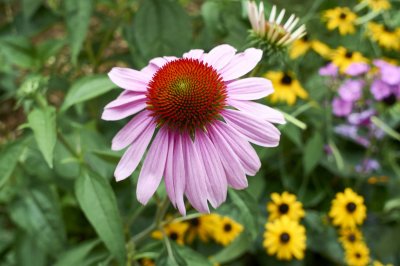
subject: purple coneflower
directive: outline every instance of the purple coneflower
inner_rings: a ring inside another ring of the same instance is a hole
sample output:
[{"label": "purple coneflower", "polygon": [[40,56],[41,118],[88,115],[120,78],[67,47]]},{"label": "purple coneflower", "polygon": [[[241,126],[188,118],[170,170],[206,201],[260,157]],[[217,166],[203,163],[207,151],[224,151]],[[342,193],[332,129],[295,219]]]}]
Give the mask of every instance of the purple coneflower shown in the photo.
[{"label": "purple coneflower", "polygon": [[197,49],[184,54],[182,58],[170,57],[153,58],[146,67],[139,71],[127,68],[113,68],[109,74],[110,79],[124,90],[118,98],[107,105],[101,117],[105,120],[119,120],[137,114],[117,133],[112,142],[112,150],[119,150],[129,147],[122,157],[115,171],[117,181],[127,178],[135,171],[148,146],[150,146],[139,175],[136,194],[139,202],[146,204],[158,188],[163,176],[168,196],[172,203],[184,216],[185,212],[184,195],[195,209],[201,212],[209,212],[208,202],[215,208],[226,200],[227,188],[244,189],[248,184],[246,175],[254,176],[260,168],[261,163],[254,149],[249,142],[266,147],[274,147],[279,144],[280,132],[272,123],[286,123],[281,113],[269,107],[250,101],[265,97],[274,91],[271,82],[264,78],[253,77],[238,79],[252,70],[262,58],[262,50],[250,48],[241,53],[236,54],[236,49],[228,45],[219,45],[207,53]]}]

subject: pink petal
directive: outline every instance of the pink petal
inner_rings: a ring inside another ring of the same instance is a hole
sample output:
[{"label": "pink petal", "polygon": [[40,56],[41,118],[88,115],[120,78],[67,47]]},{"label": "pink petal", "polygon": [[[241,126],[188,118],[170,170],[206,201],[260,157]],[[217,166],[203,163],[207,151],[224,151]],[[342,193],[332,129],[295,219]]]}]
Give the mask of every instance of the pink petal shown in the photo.
[{"label": "pink petal", "polygon": [[207,200],[209,198],[208,193],[206,181],[206,173],[204,167],[200,158],[198,149],[196,148],[191,139],[186,133],[182,137],[185,154],[184,163],[185,161],[186,175],[186,186],[185,193],[189,201],[194,208],[200,212],[209,213],[209,210]]},{"label": "pink petal", "polygon": [[220,159],[217,151],[213,144],[206,134],[201,131],[197,131],[195,137],[195,145],[196,145],[205,167],[207,179],[207,183],[209,195],[209,199],[212,206],[216,208],[222,203],[226,200],[227,190],[227,181],[223,166]]},{"label": "pink petal", "polygon": [[225,171],[228,183],[232,187],[236,189],[242,189],[247,188],[248,184],[244,169],[237,156],[232,149],[225,139],[218,131],[214,129],[214,125],[210,125],[207,129],[210,134],[211,139],[218,153]]},{"label": "pink petal", "polygon": [[229,94],[229,98],[239,100],[254,100],[262,98],[267,96],[274,91],[271,81],[263,78],[252,77],[254,78],[248,78],[236,80],[227,84],[228,94]]},{"label": "pink petal", "polygon": [[140,161],[143,156],[146,149],[151,140],[153,134],[155,130],[155,125],[150,124],[139,136],[132,144],[127,150],[122,157],[118,164],[114,174],[118,182],[130,176],[134,172]]},{"label": "pink petal", "polygon": [[169,135],[168,144],[168,150],[165,168],[164,175],[164,180],[167,193],[170,200],[174,207],[176,208],[176,196],[175,192],[174,175],[174,163],[176,159],[174,154],[175,146],[174,135],[175,134],[171,133],[167,135]]},{"label": "pink petal", "polygon": [[169,62],[177,59],[177,57],[171,56],[166,56],[162,57],[159,57],[155,58],[150,61],[150,65],[154,65],[153,66],[158,68],[157,70],[162,67]]},{"label": "pink petal", "polygon": [[268,147],[276,147],[279,143],[280,137],[280,133],[278,129],[274,127],[271,123],[262,120],[256,117],[243,112],[234,110],[227,109],[223,111],[223,116],[226,122],[232,127],[238,131],[242,134],[251,142],[261,146]]},{"label": "pink petal", "polygon": [[242,137],[241,134],[231,127],[224,123],[220,122],[215,123],[215,128],[224,138],[230,146],[235,154],[237,155],[247,175],[254,176],[259,170],[261,166],[261,162],[256,152],[253,147],[249,143],[249,142]]},{"label": "pink petal", "polygon": [[271,123],[286,124],[286,122],[282,113],[274,109],[262,104],[254,102],[248,101],[243,101],[228,99],[228,104],[250,115],[254,115]]},{"label": "pink petal", "polygon": [[105,109],[102,114],[102,119],[104,120],[113,121],[122,119],[139,112],[145,108],[146,108],[146,104],[147,98],[143,98],[123,105]]},{"label": "pink petal", "polygon": [[140,72],[145,73],[145,74],[153,76],[159,69],[159,67],[155,65],[150,63],[151,64],[149,64],[145,67],[140,70]]},{"label": "pink petal", "polygon": [[200,59],[201,59],[204,53],[204,51],[200,49],[193,49],[183,55],[183,58]]},{"label": "pink petal", "polygon": [[175,195],[175,201],[179,211],[182,215],[186,215],[186,211],[184,201],[184,195],[186,184],[186,175],[184,159],[184,153],[182,139],[180,134],[175,134],[174,139],[174,149],[173,172],[173,176]]},{"label": "pink petal", "polygon": [[132,69],[115,67],[108,73],[109,78],[111,79],[113,83],[124,89],[134,91],[143,92],[147,91],[147,85],[151,79],[152,75]]},{"label": "pink petal", "polygon": [[212,49],[209,53],[204,55],[203,60],[203,62],[207,63],[212,66],[217,70],[219,70],[226,66],[232,59],[236,53],[236,49],[230,45],[224,44],[216,47]]},{"label": "pink petal", "polygon": [[252,70],[258,63],[262,57],[262,50],[253,48],[248,48],[242,53],[236,54],[228,64],[224,68],[220,70],[220,72],[224,80],[227,81],[235,79],[240,77],[246,74]]},{"label": "pink petal", "polygon": [[166,160],[168,149],[168,131],[163,128],[161,128],[152,143],[144,161],[138,180],[136,192],[137,198],[139,202],[145,205],[153,195],[157,189],[161,181],[164,172]]},{"label": "pink petal", "polygon": [[119,150],[123,149],[129,145],[137,139],[140,135],[152,121],[151,113],[146,110],[137,115],[121,129],[113,139],[112,142],[112,150]]},{"label": "pink petal", "polygon": [[142,92],[136,92],[125,90],[113,101],[112,101],[103,108],[108,109],[113,107],[116,107],[132,102],[142,99],[146,98],[146,95]]}]

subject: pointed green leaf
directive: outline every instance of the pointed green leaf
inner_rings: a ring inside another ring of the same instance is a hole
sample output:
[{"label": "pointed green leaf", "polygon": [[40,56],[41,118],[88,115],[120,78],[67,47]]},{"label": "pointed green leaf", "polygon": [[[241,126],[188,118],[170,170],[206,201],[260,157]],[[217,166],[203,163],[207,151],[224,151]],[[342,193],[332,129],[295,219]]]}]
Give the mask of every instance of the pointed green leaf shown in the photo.
[{"label": "pointed green leaf", "polygon": [[0,188],[2,188],[6,182],[7,182],[15,168],[17,164],[19,158],[25,146],[25,142],[23,141],[19,141],[11,144],[1,151],[0,162]]},{"label": "pointed green leaf", "polygon": [[53,166],[53,154],[56,142],[56,112],[55,108],[51,106],[46,106],[48,107],[38,109],[34,109],[28,116],[28,122],[30,127],[33,131],[35,140],[48,165],[51,169]]},{"label": "pointed green leaf", "polygon": [[303,161],[305,174],[307,175],[312,172],[312,171],[316,166],[321,158],[322,158],[323,152],[323,144],[324,146],[323,140],[320,134],[319,133],[315,133],[313,137],[306,143],[303,155]]},{"label": "pointed green leaf", "polygon": [[68,250],[61,255],[54,266],[63,266],[78,265],[82,266],[86,265],[90,265],[86,263],[86,259],[89,254],[100,242],[100,241],[96,239],[96,240],[89,241],[79,245],[69,250]]},{"label": "pointed green leaf", "polygon": [[119,262],[122,266],[125,264],[126,254],[122,222],[113,191],[109,182],[97,174],[92,172],[85,171],[77,180],[75,184],[75,190],[78,201],[83,211],[101,239],[109,250]]}]

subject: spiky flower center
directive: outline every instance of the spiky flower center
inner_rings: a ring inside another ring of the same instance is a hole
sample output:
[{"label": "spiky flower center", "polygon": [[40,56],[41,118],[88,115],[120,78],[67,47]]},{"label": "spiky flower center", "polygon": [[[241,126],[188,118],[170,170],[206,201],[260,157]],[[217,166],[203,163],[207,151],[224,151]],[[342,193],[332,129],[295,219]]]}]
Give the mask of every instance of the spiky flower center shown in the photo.
[{"label": "spiky flower center", "polygon": [[153,112],[153,115],[160,126],[168,126],[169,128],[192,133],[197,129],[202,129],[209,123],[217,119],[220,113],[226,104],[227,93],[225,84],[221,77],[214,68],[196,59],[188,59],[182,58],[170,62],[166,64],[156,72],[148,86],[148,90],[147,95],[148,99],[147,104],[147,109]]}]

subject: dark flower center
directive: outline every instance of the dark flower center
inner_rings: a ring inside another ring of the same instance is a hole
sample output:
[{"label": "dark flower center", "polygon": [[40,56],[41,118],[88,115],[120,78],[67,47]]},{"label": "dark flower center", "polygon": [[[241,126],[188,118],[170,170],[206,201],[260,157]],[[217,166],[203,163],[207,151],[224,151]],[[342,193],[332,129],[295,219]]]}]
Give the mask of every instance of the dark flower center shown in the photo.
[{"label": "dark flower center", "polygon": [[192,219],[190,221],[190,225],[193,227],[198,227],[200,224],[200,220],[197,218]]},{"label": "dark flower center", "polygon": [[230,232],[232,229],[232,225],[229,223],[227,223],[223,226],[225,227],[223,228],[225,232]]},{"label": "dark flower center", "polygon": [[350,234],[348,237],[348,240],[351,242],[355,242],[356,238],[354,234]]},{"label": "dark flower center", "polygon": [[287,73],[285,73],[281,79],[281,83],[285,85],[291,85],[292,81],[292,77]]},{"label": "dark flower center", "polygon": [[287,244],[285,243],[288,243],[290,240],[290,235],[287,233],[285,232],[280,235],[280,239],[281,243]]},{"label": "dark flower center", "polygon": [[385,31],[389,33],[393,33],[394,32],[394,28],[391,27],[387,25],[384,25],[384,29],[383,27],[384,31]]},{"label": "dark flower center", "polygon": [[361,258],[361,254],[357,252],[356,254],[355,252],[355,256],[358,260],[359,259]]},{"label": "dark flower center", "polygon": [[353,54],[353,52],[347,51],[345,55],[345,57],[349,59],[352,58]]},{"label": "dark flower center", "polygon": [[347,202],[346,209],[349,213],[353,213],[356,209],[357,207],[355,203],[351,202],[349,202],[348,204]]},{"label": "dark flower center", "polygon": [[169,236],[171,240],[177,241],[176,240],[178,239],[179,235],[175,232],[170,232]]},{"label": "dark flower center", "polygon": [[288,204],[284,203],[282,204],[280,204],[278,210],[279,208],[279,212],[282,214],[286,214],[287,212],[288,214],[289,208]]},{"label": "dark flower center", "polygon": [[346,13],[344,13],[342,12],[339,17],[341,17],[339,18],[343,20],[346,19],[347,16]]},{"label": "dark flower center", "polygon": [[388,96],[382,99],[384,100],[382,100],[386,105],[390,106],[394,105],[397,101],[397,99],[396,95],[392,93],[393,94],[391,94]]},{"label": "dark flower center", "polygon": [[166,64],[155,73],[148,86],[147,97],[147,109],[151,111],[159,126],[165,125],[172,129],[176,129],[192,133],[197,129],[202,129],[211,122],[219,118],[220,113],[226,105],[227,92],[225,83],[214,68],[198,60],[182,58],[170,62]]}]

